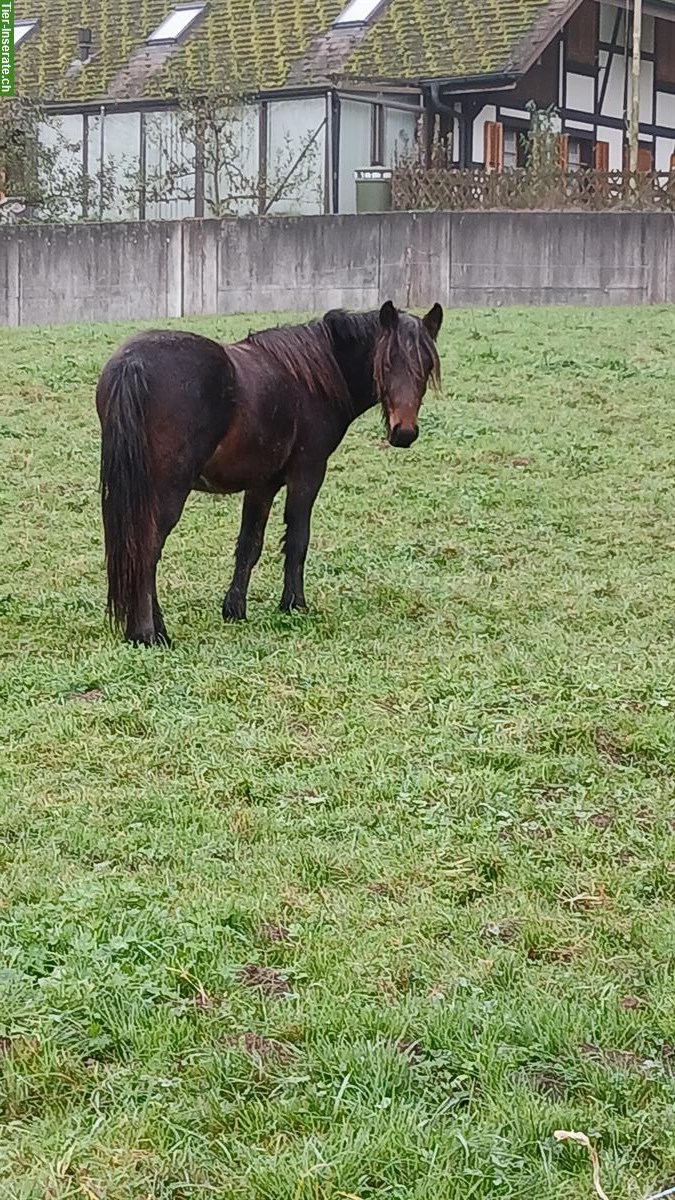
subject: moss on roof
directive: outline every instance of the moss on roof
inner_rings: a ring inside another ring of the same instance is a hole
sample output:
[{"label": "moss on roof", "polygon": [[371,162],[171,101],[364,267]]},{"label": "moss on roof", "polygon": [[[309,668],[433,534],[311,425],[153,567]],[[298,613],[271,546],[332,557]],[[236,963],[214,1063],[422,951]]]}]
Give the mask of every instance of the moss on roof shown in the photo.
[{"label": "moss on roof", "polygon": [[[217,90],[228,94],[284,86],[292,60],[305,51],[316,34],[330,25],[342,8],[342,0],[209,0],[206,14],[156,73],[149,73],[142,93],[147,96],[169,96],[173,90]],[[19,92],[44,99],[87,100],[102,98],[133,55],[174,6],[173,0],[17,0],[17,17],[38,17],[41,25],[16,51],[16,77]],[[69,80],[65,76],[77,55],[77,28],[92,28],[95,58]]]},{"label": "moss on roof", "polygon": [[[40,27],[18,47],[16,58],[18,91],[42,100],[96,101],[110,95],[170,99],[178,93],[200,91],[232,95],[334,80],[410,81],[490,74],[511,68],[517,59],[516,52],[542,23],[547,24],[571,0],[388,0],[365,32],[330,28],[347,0],[208,0],[206,13],[174,50],[149,51],[145,45],[148,36],[172,10],[176,0],[16,0],[17,16],[39,18]],[[77,27],[90,27],[93,33],[94,59],[67,77],[77,55]]]},{"label": "moss on roof", "polygon": [[514,47],[528,33],[543,10],[548,7],[548,0],[393,0],[391,5],[372,29],[347,66],[347,74],[377,79],[391,77],[394,67],[398,77],[409,78],[455,77],[489,74],[506,69]]}]

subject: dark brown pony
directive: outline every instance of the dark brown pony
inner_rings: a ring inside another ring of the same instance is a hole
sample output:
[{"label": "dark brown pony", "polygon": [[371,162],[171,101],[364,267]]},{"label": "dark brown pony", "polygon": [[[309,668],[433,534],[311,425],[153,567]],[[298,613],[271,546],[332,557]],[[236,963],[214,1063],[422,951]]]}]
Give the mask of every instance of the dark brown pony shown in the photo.
[{"label": "dark brown pony", "polygon": [[156,570],[166,538],[179,519],[188,496],[194,490],[222,494],[245,492],[233,578],[222,609],[225,620],[244,619],[250,575],[260,556],[268,517],[276,494],[285,486],[285,571],[281,610],[305,609],[304,572],[313,504],[325,477],[327,462],[355,418],[379,402],[382,406],[390,444],[408,448],[418,437],[418,412],[429,381],[439,382],[440,368],[435,343],[444,315],[437,303],[423,319],[400,312],[389,301],[376,313],[356,315],[337,310],[310,324],[267,330],[227,348],[197,334],[170,331],[141,333],[124,344],[105,365],[95,398],[102,431],[101,484],[110,616],[132,642],[150,645],[169,642],[156,591]]}]

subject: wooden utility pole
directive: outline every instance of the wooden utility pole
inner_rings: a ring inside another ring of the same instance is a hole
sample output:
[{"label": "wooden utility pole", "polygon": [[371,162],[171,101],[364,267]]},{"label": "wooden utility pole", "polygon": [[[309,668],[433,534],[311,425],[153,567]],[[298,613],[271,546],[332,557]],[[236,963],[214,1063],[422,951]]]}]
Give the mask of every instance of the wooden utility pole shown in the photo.
[{"label": "wooden utility pole", "polygon": [[642,22],[642,0],[634,0],[633,32],[631,108],[629,128],[629,164],[630,172],[634,175],[638,169],[639,136],[640,97]]}]

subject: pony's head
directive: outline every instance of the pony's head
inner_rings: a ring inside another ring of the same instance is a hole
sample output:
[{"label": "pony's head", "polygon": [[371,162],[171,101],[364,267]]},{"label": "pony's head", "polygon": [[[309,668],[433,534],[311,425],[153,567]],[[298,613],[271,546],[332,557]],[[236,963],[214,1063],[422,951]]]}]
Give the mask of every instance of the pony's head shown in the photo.
[{"label": "pony's head", "polygon": [[388,300],[379,311],[379,328],[374,348],[373,373],[375,391],[384,413],[389,443],[394,447],[409,448],[419,436],[418,416],[423,399],[430,382],[435,385],[440,384],[440,362],[435,343],[443,321],[443,309],[437,302],[422,319],[400,311]]}]

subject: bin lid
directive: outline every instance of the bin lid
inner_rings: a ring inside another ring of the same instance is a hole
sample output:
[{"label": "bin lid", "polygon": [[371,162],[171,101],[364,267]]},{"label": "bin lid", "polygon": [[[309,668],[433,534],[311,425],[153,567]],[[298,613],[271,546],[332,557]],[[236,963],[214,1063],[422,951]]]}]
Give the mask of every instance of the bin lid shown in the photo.
[{"label": "bin lid", "polygon": [[392,171],[388,168],[372,167],[365,169],[360,169],[355,171],[355,182],[369,181],[378,182],[389,182],[392,178]]}]

